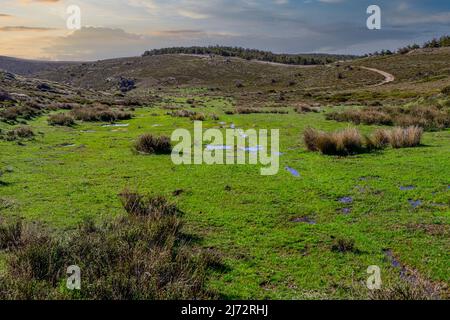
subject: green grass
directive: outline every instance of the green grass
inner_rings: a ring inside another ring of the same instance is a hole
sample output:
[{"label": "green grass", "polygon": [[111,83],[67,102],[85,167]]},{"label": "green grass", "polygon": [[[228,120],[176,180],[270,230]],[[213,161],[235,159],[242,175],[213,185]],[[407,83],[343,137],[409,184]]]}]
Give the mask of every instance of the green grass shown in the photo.
[{"label": "green grass", "polygon": [[[292,109],[289,115],[258,114],[248,115],[225,115],[222,110],[231,108],[227,100],[218,98],[206,99],[199,97],[205,101],[206,108],[195,108],[200,112],[219,115],[220,121],[205,121],[204,128],[217,127],[219,122],[235,123],[238,128],[279,128],[281,135],[281,162],[279,175],[261,176],[258,166],[175,166],[168,155],[145,156],[132,153],[132,142],[142,133],[170,135],[174,129],[182,127],[193,129],[190,119],[168,117],[165,110],[154,108],[137,109],[134,119],[127,121],[129,127],[104,127],[98,123],[79,123],[74,128],[49,127],[45,116],[29,122],[37,134],[36,139],[19,144],[0,140],[0,168],[12,167],[13,171],[1,176],[0,199],[8,200],[9,205],[0,207],[0,215],[18,215],[30,220],[44,221],[58,230],[71,229],[87,216],[99,218],[123,213],[118,194],[127,186],[146,192],[170,196],[184,212],[187,231],[200,237],[200,246],[218,249],[230,270],[214,274],[208,285],[220,292],[224,298],[236,299],[259,298],[281,299],[348,298],[358,297],[368,276],[365,271],[369,265],[380,265],[384,282],[398,281],[398,271],[390,266],[382,251],[390,247],[402,263],[414,268],[433,281],[449,283],[448,231],[450,212],[450,131],[426,133],[421,148],[393,150],[344,158],[325,156],[307,151],[301,142],[301,133],[308,125],[327,131],[345,128],[347,124],[326,121],[323,114],[296,114]],[[332,251],[333,238],[353,239],[359,252],[340,253]],[[313,217],[317,223],[313,225],[290,222],[294,217]],[[416,227],[420,225],[443,227],[444,233],[433,234]],[[285,169],[285,165],[300,171],[301,178],[292,177]],[[340,204],[339,197],[352,196],[355,201],[350,205]],[[423,205],[413,210],[408,199],[423,200]],[[357,126],[365,134],[377,127]],[[416,185],[415,190],[401,191],[400,186]],[[171,192],[181,189],[185,192],[175,198]],[[343,215],[341,210],[351,206],[351,214]],[[6,129],[10,127],[1,123],[0,128]]]}]

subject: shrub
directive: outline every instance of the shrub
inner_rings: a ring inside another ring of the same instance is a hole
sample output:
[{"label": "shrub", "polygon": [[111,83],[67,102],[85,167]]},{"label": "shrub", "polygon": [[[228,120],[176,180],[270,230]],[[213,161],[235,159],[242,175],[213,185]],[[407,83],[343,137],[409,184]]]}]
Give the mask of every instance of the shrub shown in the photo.
[{"label": "shrub", "polygon": [[49,116],[48,121],[49,124],[53,126],[73,126],[75,123],[74,118],[70,115],[66,113],[58,113],[60,114],[56,114]]},{"label": "shrub", "polygon": [[317,130],[310,127],[308,127],[304,132],[303,134],[304,142],[308,150],[315,152],[315,151],[319,151],[318,144],[318,139],[321,133]]},{"label": "shrub", "polygon": [[[66,236],[50,234],[48,230],[39,230],[39,234],[35,231],[28,241],[12,249],[6,260],[5,271],[0,274],[0,299],[5,300],[49,299],[138,300],[212,299],[217,297],[215,293],[206,289],[207,271],[222,265],[219,258],[207,251],[194,248],[186,242],[187,237],[182,232],[182,222],[179,215],[173,212],[178,210],[171,205],[168,210],[167,202],[163,197],[149,198],[135,193],[131,198],[144,200],[138,206],[152,209],[151,213],[137,214],[133,209],[130,214],[98,224],[88,219]],[[81,290],[70,291],[62,288],[67,279],[66,268],[71,265],[80,266],[83,278]]]},{"label": "shrub", "polygon": [[139,136],[134,146],[135,150],[141,153],[150,154],[170,154],[172,150],[171,142],[169,137],[165,136],[158,137],[151,134],[145,134],[140,136]]},{"label": "shrub", "polygon": [[171,115],[173,117],[190,118],[196,116],[197,114],[196,112],[188,110],[175,110],[177,111],[170,112],[169,115]]}]

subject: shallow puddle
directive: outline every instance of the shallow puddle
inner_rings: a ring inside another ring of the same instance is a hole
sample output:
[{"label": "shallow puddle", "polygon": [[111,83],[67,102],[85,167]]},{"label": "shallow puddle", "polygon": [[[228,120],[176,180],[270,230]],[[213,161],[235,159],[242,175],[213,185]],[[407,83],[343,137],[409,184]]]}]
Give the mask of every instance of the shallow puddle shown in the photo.
[{"label": "shallow puddle", "polygon": [[318,224],[317,223],[314,219],[307,217],[299,217],[291,220],[291,222],[296,223],[304,223],[312,225]]},{"label": "shallow puddle", "polygon": [[231,146],[221,145],[207,145],[206,148],[208,151],[221,150],[232,150],[232,147]]},{"label": "shallow puddle", "polygon": [[290,167],[288,167],[284,168],[294,176],[296,177],[300,177],[300,173],[296,170]]},{"label": "shallow puddle", "polygon": [[106,125],[101,126],[103,127],[127,127],[130,125],[128,124],[110,124]]},{"label": "shallow puddle", "polygon": [[401,186],[400,189],[402,191],[410,191],[415,189],[416,187],[411,185],[409,186]]},{"label": "shallow puddle", "polygon": [[349,204],[353,203],[353,198],[351,197],[343,197],[339,199],[339,203],[340,202],[344,204]]},{"label": "shallow puddle", "polygon": [[422,205],[422,201],[420,200],[414,200],[410,199],[409,201],[408,199],[409,204],[415,209]]}]

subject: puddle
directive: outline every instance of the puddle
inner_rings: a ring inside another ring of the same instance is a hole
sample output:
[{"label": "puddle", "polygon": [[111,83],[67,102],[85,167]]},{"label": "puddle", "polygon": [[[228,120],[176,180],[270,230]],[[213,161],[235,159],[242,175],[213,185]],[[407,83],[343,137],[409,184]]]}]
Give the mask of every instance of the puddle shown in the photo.
[{"label": "puddle", "polygon": [[318,224],[317,223],[314,219],[307,217],[299,217],[291,220],[291,222],[296,223],[304,223],[312,225]]},{"label": "puddle", "polygon": [[294,176],[296,177],[300,177],[300,173],[296,170],[290,167],[288,167],[284,168]]},{"label": "puddle", "polygon": [[162,125],[160,124],[156,124],[152,125],[152,127],[162,127]]},{"label": "puddle", "polygon": [[235,124],[231,124],[230,127],[231,129],[235,129],[236,128]]},{"label": "puddle", "polygon": [[346,215],[350,214],[352,210],[351,208],[343,208],[342,211],[343,214]]},{"label": "puddle", "polygon": [[226,122],[219,122],[220,125],[226,125]]},{"label": "puddle", "polygon": [[284,155],[284,153],[278,152],[272,152],[272,155],[279,156],[280,156]]},{"label": "puddle", "polygon": [[84,130],[80,132],[84,133],[94,133],[97,131],[91,130]]},{"label": "puddle", "polygon": [[412,199],[408,200],[409,204],[415,209],[422,205],[422,201],[420,200],[410,200]]},{"label": "puddle", "polygon": [[103,127],[127,127],[130,125],[128,124],[110,124],[106,125],[101,126]]},{"label": "puddle", "polygon": [[450,190],[450,185],[448,185],[447,190]]},{"label": "puddle", "polygon": [[351,197],[342,197],[344,198],[340,198],[339,201],[340,202],[344,204],[349,204],[353,203],[353,198]]},{"label": "puddle", "polygon": [[232,147],[231,146],[219,145],[207,145],[206,148],[208,151],[219,150],[232,150]]},{"label": "puddle", "polygon": [[261,146],[255,146],[257,147],[252,147],[240,148],[240,150],[241,150],[252,153],[258,153],[256,152],[261,151],[265,149]]},{"label": "puddle", "polygon": [[410,191],[415,189],[416,187],[411,185],[409,186],[401,186],[400,189],[402,191]]},{"label": "puddle", "polygon": [[77,145],[75,144],[68,143],[64,143],[56,146],[59,147],[74,147]]}]

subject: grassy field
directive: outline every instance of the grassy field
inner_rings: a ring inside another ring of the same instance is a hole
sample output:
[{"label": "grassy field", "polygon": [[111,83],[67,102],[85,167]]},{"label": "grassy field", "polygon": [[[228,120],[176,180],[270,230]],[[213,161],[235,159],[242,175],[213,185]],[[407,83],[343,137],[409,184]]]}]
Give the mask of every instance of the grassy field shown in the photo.
[{"label": "grassy field", "polygon": [[[257,166],[175,166],[168,155],[145,156],[133,153],[131,146],[140,133],[169,134],[176,128],[194,129],[192,120],[167,116],[162,104],[137,109],[132,120],[122,121],[123,127],[105,127],[106,123],[79,123],[74,127],[49,127],[46,115],[27,122],[37,134],[35,138],[21,143],[0,140],[0,167],[4,172],[0,187],[0,215],[5,216],[18,215],[32,221],[43,221],[60,232],[73,228],[86,217],[100,218],[124,214],[118,195],[126,187],[137,188],[140,192],[168,196],[183,210],[188,232],[196,236],[200,246],[217,250],[227,266],[226,270],[212,274],[208,285],[219,292],[223,298],[235,299],[262,298],[279,299],[356,298],[369,296],[365,285],[368,265],[381,266],[383,282],[393,284],[403,282],[395,260],[416,271],[424,278],[434,283],[449,284],[450,162],[450,130],[425,133],[423,144],[420,148],[388,149],[375,153],[340,158],[307,151],[302,143],[301,134],[309,125],[326,131],[345,127],[349,124],[325,120],[324,113],[296,114],[291,107],[289,114],[225,115],[224,110],[231,108],[230,100],[217,96],[210,97],[198,96],[203,102],[195,111],[218,115],[221,119],[204,121],[205,128],[221,127],[220,121],[244,129],[255,128],[280,129],[282,157],[279,175],[262,177]],[[193,93],[189,91],[170,97],[175,104],[184,104]],[[355,245],[344,253],[333,249],[333,245],[341,240]],[[301,176],[295,178],[285,169],[286,165],[298,170]],[[377,126],[357,126],[364,133],[372,132]],[[7,130],[11,126],[0,122],[0,129]],[[421,201],[415,209],[411,201]]]}]

